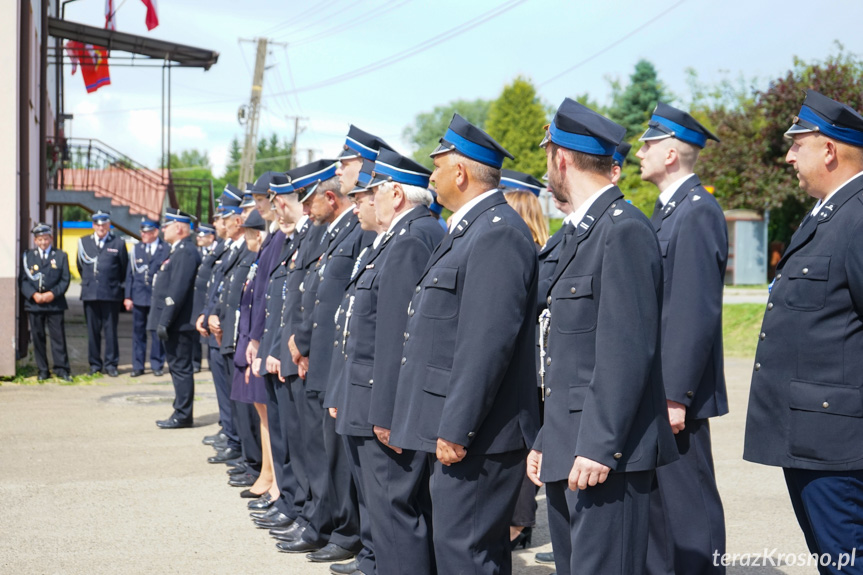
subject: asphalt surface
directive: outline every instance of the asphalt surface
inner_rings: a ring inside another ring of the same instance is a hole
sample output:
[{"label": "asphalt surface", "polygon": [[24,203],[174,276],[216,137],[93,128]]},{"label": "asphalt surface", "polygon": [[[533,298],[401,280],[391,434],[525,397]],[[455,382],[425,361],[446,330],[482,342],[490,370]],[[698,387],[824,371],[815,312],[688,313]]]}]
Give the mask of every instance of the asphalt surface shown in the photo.
[{"label": "asphalt surface", "polygon": [[[212,449],[201,444],[202,436],[216,432],[218,413],[212,380],[206,370],[196,376],[195,428],[178,430],[157,430],[154,421],[169,416],[173,394],[169,376],[128,378],[131,340],[121,337],[121,377],[114,379],[105,377],[87,385],[28,384],[0,384],[0,573],[19,574],[255,573],[328,574],[327,564],[311,564],[301,555],[280,554],[266,531],[254,528],[238,489],[227,486],[226,466],[206,463]],[[729,553],[741,555],[727,573],[752,575],[816,573],[815,567],[771,566],[753,566],[754,554],[797,554],[807,551],[792,512],[780,470],[744,462],[741,458],[751,359],[728,358],[726,369],[730,393],[731,414],[712,421],[717,479],[725,506]],[[538,523],[531,548],[514,553],[515,574],[546,575],[554,569],[534,563],[534,553],[550,550],[543,491],[539,495]],[[86,347],[80,305],[75,301],[68,316],[69,342],[76,374],[86,369]],[[129,334],[131,314],[122,314],[120,333]]]}]

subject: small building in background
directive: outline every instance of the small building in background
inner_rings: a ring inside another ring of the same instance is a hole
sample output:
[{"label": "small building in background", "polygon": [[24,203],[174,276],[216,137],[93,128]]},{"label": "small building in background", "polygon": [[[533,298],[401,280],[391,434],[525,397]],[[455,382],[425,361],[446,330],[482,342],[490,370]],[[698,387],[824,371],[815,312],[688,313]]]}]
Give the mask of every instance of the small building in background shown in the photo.
[{"label": "small building in background", "polygon": [[725,211],[725,215],[728,227],[729,241],[729,250],[725,281],[725,285],[761,285],[767,282],[768,267],[767,222],[764,216],[753,210],[738,209]]}]

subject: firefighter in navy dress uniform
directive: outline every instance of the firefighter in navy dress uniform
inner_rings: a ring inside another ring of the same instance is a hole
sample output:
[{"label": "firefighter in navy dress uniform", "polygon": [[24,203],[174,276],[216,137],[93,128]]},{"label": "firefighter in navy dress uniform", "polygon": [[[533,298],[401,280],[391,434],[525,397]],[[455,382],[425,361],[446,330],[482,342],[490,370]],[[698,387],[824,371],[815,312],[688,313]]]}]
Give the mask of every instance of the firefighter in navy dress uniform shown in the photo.
[{"label": "firefighter in navy dress uniform", "polygon": [[193,313],[195,280],[200,258],[191,235],[192,216],[177,209],[169,209],[165,215],[164,234],[166,243],[170,245],[170,254],[161,265],[154,282],[151,309],[147,327],[156,332],[158,337],[164,344],[175,393],[172,415],[165,420],[157,421],[157,426],[164,429],[191,427],[193,422],[194,378],[192,363],[192,346],[198,337],[194,324],[195,318]]},{"label": "firefighter in navy dress uniform", "polygon": [[[795,168],[801,189],[818,201],[794,235],[777,266],[760,333],[750,390],[743,458],[749,461],[783,468],[792,505],[810,552],[820,557],[819,573],[863,573],[863,531],[860,526],[863,515],[863,344],[863,116],[851,108],[810,89],[786,136],[793,140],[785,160]],[[852,552],[856,556],[855,565],[849,564]]]},{"label": "firefighter in navy dress uniform", "polygon": [[19,275],[19,290],[25,300],[24,307],[28,313],[31,335],[38,372],[37,380],[42,381],[50,377],[46,344],[46,331],[50,335],[54,374],[66,381],[72,381],[66,346],[64,312],[68,307],[65,297],[65,293],[69,287],[70,275],[67,256],[64,251],[55,249],[52,245],[53,237],[51,226],[40,222],[31,230],[36,248],[23,253],[21,273]]},{"label": "firefighter in navy dress uniform", "polygon": [[[110,213],[98,211],[92,215],[94,233],[80,239],[78,246],[77,268],[81,277],[81,298],[83,302],[88,334],[88,358],[91,374],[104,372],[113,378],[118,375],[119,352],[117,328],[119,311],[124,297],[124,284],[127,272],[128,254],[125,241],[111,231]],[[102,354],[102,339],[103,333],[105,338],[105,352],[103,361]]]},{"label": "firefighter in navy dress uniform", "polygon": [[132,248],[126,277],[124,307],[133,314],[133,370],[130,376],[135,377],[143,375],[147,348],[147,336],[150,335],[150,366],[154,375],[159,376],[163,374],[164,357],[165,353],[161,342],[152,331],[147,331],[147,320],[150,310],[153,277],[169,254],[170,248],[167,243],[159,239],[159,223],[143,217],[140,225],[141,241]]}]

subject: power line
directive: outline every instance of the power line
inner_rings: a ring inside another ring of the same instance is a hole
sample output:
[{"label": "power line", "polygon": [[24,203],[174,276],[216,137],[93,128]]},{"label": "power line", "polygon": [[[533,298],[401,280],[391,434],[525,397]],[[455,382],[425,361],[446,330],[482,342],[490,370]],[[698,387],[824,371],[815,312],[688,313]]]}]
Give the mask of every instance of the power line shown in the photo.
[{"label": "power line", "polygon": [[[335,12],[330,14],[323,14],[318,18],[310,22],[304,23],[303,28],[304,30],[313,28],[315,26],[321,23],[329,24],[337,14],[348,12],[358,5],[363,3],[366,0],[356,0],[344,7],[340,8]],[[276,38],[284,38],[296,34],[299,30],[290,30],[281,34]]]},{"label": "power line", "polygon": [[[330,2],[319,7],[312,19],[301,23],[301,27],[294,22],[290,24],[285,32],[281,32],[276,38],[283,38],[317,25],[322,22],[335,17],[339,12],[343,12],[352,8],[364,0],[356,0],[346,7],[332,6],[337,2]],[[328,9],[335,8],[332,10]]]},{"label": "power line", "polygon": [[610,44],[588,57],[563,71],[553,76],[538,84],[538,88],[544,86],[584,65],[620,44],[642,30],[646,28],[661,18],[684,3],[687,0],[679,0],[679,1],[657,15]]},{"label": "power line", "polygon": [[[287,49],[287,46],[284,46],[285,60],[289,79],[292,90],[295,90],[296,86],[294,79]],[[302,107],[299,100],[298,95],[295,91],[294,93],[294,98],[296,102],[298,111],[301,113],[303,113]]]},{"label": "power line", "polygon": [[296,47],[322,39],[333,35],[338,34],[364,23],[373,18],[379,17],[396,9],[410,2],[410,0],[403,0],[400,2],[390,2],[370,11],[365,14],[354,19],[349,23],[331,27],[313,35],[290,43],[291,47]]},{"label": "power line", "polygon": [[264,36],[268,36],[285,27],[295,26],[303,21],[304,18],[327,7],[332,4],[336,3],[337,0],[332,0],[321,5],[315,5],[314,3],[306,10],[290,18],[285,20],[266,30],[261,34]]},{"label": "power line", "polygon": [[396,54],[349,72],[305,86],[294,89],[291,93],[299,93],[318,89],[340,83],[378,70],[396,63],[425,51],[447,40],[451,39],[480,25],[508,11],[516,6],[525,2],[527,0],[511,0],[502,5],[478,16],[468,21]]}]

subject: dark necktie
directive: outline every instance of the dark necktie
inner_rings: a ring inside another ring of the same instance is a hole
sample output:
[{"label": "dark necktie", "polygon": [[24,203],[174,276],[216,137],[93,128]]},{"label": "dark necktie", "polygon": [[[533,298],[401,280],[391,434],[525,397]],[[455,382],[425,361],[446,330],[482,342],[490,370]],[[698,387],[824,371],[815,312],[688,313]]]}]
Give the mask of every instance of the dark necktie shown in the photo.
[{"label": "dark necktie", "polygon": [[661,221],[662,219],[664,205],[661,200],[658,197],[655,203],[653,213],[651,217],[651,221],[654,225]]}]

